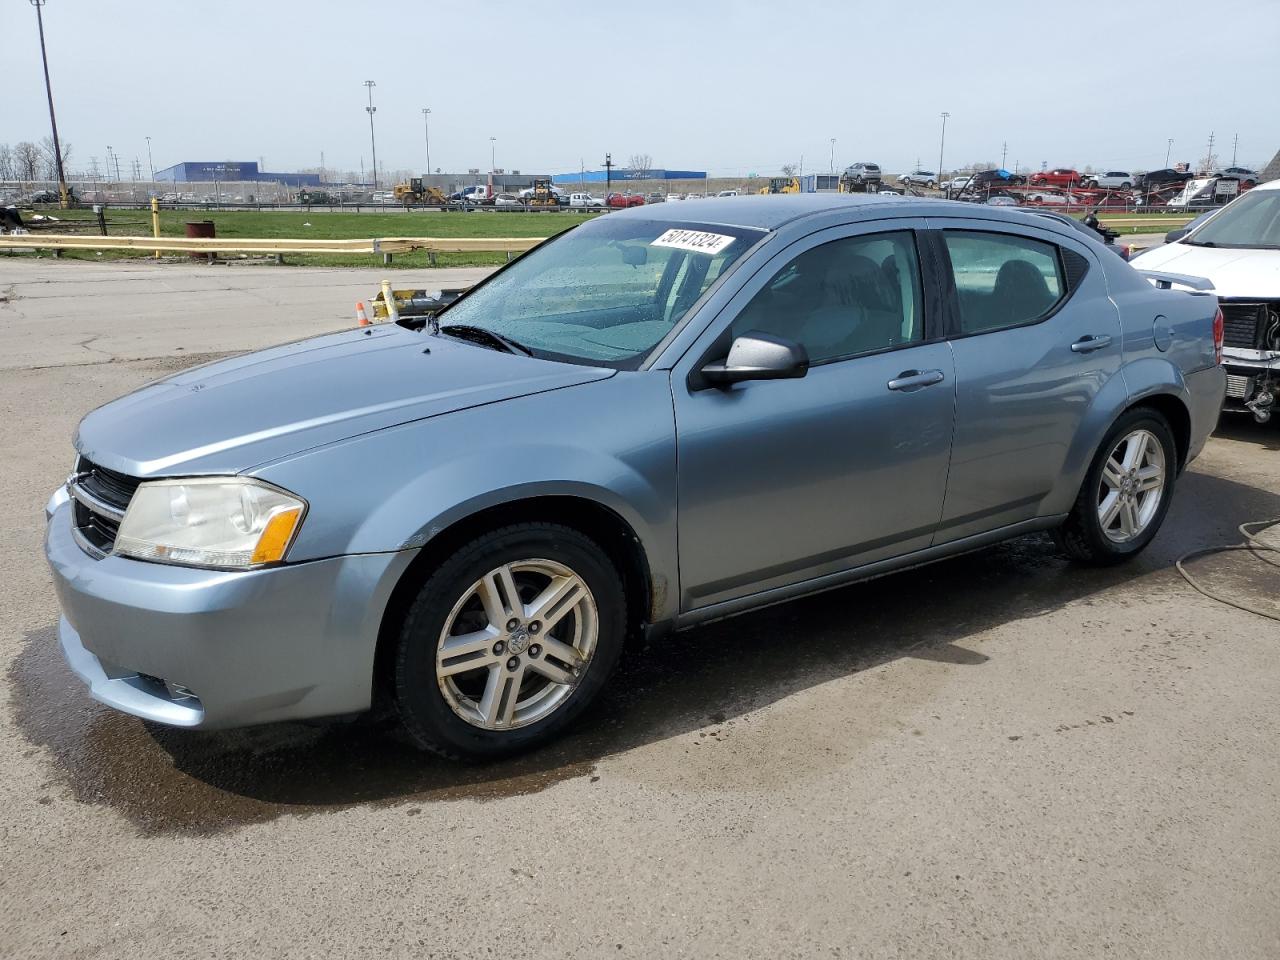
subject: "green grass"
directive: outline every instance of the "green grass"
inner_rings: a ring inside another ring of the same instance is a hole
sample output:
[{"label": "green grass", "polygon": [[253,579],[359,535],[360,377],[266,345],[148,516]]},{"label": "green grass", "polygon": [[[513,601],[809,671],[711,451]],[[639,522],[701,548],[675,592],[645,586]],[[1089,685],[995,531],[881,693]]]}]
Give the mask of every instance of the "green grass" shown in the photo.
[{"label": "green grass", "polygon": [[[186,221],[213,220],[218,238],[348,239],[402,237],[548,237],[590,219],[595,215],[574,213],[424,212],[378,214],[275,211],[161,211],[161,236],[183,237]],[[125,236],[152,236],[150,212],[133,210],[106,211],[108,234]],[[284,258],[289,265],[355,266],[381,265],[379,255],[290,255]],[[502,252],[437,253],[436,266],[481,266],[502,264],[507,258]],[[63,251],[63,259],[96,260],[119,260],[146,257],[136,251],[68,251]],[[394,255],[393,268],[421,268],[430,265],[426,251]],[[96,222],[90,211],[52,212],[65,222],[90,223]],[[52,250],[33,254],[14,255],[52,257]],[[74,233],[96,234],[96,230],[76,229]]]}]

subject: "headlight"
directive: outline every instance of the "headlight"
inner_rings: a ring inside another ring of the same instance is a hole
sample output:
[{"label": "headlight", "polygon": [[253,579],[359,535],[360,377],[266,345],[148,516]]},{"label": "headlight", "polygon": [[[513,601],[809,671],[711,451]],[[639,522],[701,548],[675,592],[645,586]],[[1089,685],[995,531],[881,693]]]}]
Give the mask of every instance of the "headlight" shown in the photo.
[{"label": "headlight", "polygon": [[237,569],[253,568],[283,560],[306,512],[306,502],[273,486],[244,478],[195,478],[144,482],[137,488],[118,531],[114,547],[115,554],[146,560],[185,565]]}]

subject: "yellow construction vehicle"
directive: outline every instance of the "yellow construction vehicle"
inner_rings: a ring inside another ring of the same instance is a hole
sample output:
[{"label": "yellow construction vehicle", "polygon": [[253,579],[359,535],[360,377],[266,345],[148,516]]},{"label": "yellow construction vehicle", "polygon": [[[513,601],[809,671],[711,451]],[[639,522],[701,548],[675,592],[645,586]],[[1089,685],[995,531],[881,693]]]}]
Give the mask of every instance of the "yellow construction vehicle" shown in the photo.
[{"label": "yellow construction vehicle", "polygon": [[801,192],[799,179],[795,177],[772,177],[767,186],[759,189],[758,193],[762,195],[771,194],[797,194]]},{"label": "yellow construction vehicle", "polygon": [[395,200],[407,206],[411,204],[432,204],[445,205],[448,201],[444,194],[437,188],[424,185],[423,178],[419,177],[414,177],[407,183],[396,184],[393,189],[393,195]]},{"label": "yellow construction vehicle", "polygon": [[554,207],[559,206],[560,202],[558,195],[552,190],[552,182],[550,178],[535,178],[532,187],[532,192],[527,201],[530,206],[547,206]]}]

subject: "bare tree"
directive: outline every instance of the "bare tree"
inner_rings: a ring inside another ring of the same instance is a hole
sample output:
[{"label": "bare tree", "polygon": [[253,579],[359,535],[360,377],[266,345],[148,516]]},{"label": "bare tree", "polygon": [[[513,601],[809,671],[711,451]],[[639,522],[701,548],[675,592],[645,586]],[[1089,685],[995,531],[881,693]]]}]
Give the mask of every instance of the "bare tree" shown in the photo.
[{"label": "bare tree", "polygon": [[794,177],[797,172],[797,165],[793,163],[786,163],[781,166],[780,171],[784,177]]},{"label": "bare tree", "polygon": [[1198,163],[1196,168],[1196,172],[1201,172],[1210,173],[1219,168],[1219,156],[1215,153],[1208,153],[1205,157],[1201,158]]},{"label": "bare tree", "polygon": [[17,143],[13,149],[15,178],[24,181],[33,181],[39,178],[42,159],[41,151],[35,144],[27,141]]},{"label": "bare tree", "polygon": [[648,179],[652,168],[652,157],[648,154],[632,154],[628,162],[628,165],[632,178],[644,180]]},{"label": "bare tree", "polygon": [[16,179],[14,168],[14,158],[12,148],[7,144],[0,144],[0,181]]},{"label": "bare tree", "polygon": [[[51,180],[58,180],[56,153],[52,137],[46,136],[40,142],[39,146],[45,178]],[[60,143],[64,170],[70,166],[72,151],[72,146],[70,142],[64,140]]]}]

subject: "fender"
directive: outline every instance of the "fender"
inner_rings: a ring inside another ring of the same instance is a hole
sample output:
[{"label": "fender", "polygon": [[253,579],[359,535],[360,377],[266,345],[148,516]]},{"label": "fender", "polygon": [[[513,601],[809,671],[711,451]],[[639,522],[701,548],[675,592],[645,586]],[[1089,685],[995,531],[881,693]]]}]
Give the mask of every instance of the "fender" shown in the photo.
[{"label": "fender", "polygon": [[[620,516],[639,538],[654,580],[665,577],[669,597],[677,597],[675,425],[667,371],[630,373],[519,399],[519,405],[504,401],[399,426],[318,448],[255,470],[254,474],[307,498],[310,508],[288,557],[291,562],[338,555],[417,550],[453,523],[486,508],[539,496],[578,497],[602,505]],[[619,411],[616,417],[600,418],[601,408]]]},{"label": "fender", "polygon": [[1112,376],[1093,399],[1070,447],[1059,479],[1038,509],[1039,516],[1053,516],[1069,512],[1106,433],[1125,410],[1147,397],[1159,394],[1170,394],[1177,397],[1189,408],[1189,394],[1182,373],[1174,364],[1162,358],[1146,357],[1123,364],[1117,376]]}]

